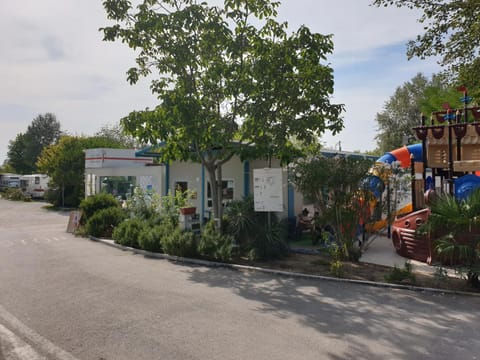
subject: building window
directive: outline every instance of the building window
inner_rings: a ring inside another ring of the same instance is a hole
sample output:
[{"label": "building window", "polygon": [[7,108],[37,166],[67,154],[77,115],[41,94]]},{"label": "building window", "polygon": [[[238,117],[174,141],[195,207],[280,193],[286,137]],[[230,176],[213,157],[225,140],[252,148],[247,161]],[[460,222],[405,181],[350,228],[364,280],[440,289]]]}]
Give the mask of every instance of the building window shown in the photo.
[{"label": "building window", "polygon": [[136,177],[132,176],[100,176],[100,192],[107,193],[111,194],[120,200],[127,200],[133,195],[134,189],[136,185]]},{"label": "building window", "polygon": [[182,192],[183,193],[187,191],[188,189],[188,182],[184,181],[177,181],[174,183],[175,187],[174,185],[175,193],[178,190]]},{"label": "building window", "polygon": [[[222,194],[223,196],[222,203],[224,207],[226,205],[234,199],[234,181],[232,180],[223,180],[222,183]],[[207,185],[207,205],[208,209],[213,207],[212,192],[210,182],[208,182]]]}]

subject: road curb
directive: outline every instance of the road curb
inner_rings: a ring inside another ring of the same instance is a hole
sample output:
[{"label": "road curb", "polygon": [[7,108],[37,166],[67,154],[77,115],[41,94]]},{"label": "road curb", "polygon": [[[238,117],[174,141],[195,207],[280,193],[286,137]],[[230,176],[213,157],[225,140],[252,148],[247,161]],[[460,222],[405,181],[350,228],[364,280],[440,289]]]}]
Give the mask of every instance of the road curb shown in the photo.
[{"label": "road curb", "polygon": [[189,264],[214,268],[225,268],[234,270],[253,271],[282,276],[335,282],[356,284],[383,288],[387,288],[440,294],[461,295],[480,297],[480,293],[469,292],[431,288],[420,287],[416,286],[377,282],[362,280],[348,279],[333,277],[300,273],[243,265],[209,261],[207,260],[188,258],[159,253],[150,252],[145,250],[133,248],[117,244],[112,240],[110,240],[89,236],[90,241],[98,242],[111,247],[141,255],[146,257],[162,259]]}]

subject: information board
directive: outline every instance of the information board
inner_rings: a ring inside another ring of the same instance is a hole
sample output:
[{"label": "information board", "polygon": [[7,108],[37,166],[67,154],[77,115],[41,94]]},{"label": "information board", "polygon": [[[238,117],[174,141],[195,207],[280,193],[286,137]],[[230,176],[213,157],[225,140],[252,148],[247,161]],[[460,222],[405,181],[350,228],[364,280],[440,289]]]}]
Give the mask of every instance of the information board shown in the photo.
[{"label": "information board", "polygon": [[283,196],[282,168],[266,168],[264,169],[254,169],[253,172],[254,198],[254,205],[255,211],[262,212],[280,212],[284,211]]},{"label": "information board", "polygon": [[81,212],[79,211],[71,211],[69,215],[69,219],[67,227],[67,232],[69,233],[73,233],[79,228],[80,224]]}]

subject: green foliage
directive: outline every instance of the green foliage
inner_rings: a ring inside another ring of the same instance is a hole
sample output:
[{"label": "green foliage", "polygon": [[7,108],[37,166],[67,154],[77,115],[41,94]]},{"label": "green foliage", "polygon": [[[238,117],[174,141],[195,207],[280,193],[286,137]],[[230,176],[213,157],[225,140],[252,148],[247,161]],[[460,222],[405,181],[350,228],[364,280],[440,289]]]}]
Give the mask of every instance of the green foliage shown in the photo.
[{"label": "green foliage", "polygon": [[77,207],[84,197],[84,191],[85,187],[84,182],[85,158],[84,150],[92,148],[117,148],[122,145],[109,139],[90,137],[84,137],[62,136],[56,144],[45,147],[42,152],[38,160],[37,165],[39,171],[46,174],[50,177],[50,183],[51,193],[48,200],[55,206],[70,207]]},{"label": "green foliage", "polygon": [[164,238],[173,232],[175,228],[173,226],[170,222],[166,221],[158,225],[152,226],[146,226],[143,230],[139,235],[138,241],[140,248],[148,251],[157,252],[162,252],[162,239]]},{"label": "green foliage", "polygon": [[478,105],[480,102],[480,87],[478,83],[478,79],[480,76],[480,57],[478,57],[468,64],[461,64],[458,69],[458,76],[454,80],[456,84],[460,85],[464,85],[468,90],[468,95],[473,97],[473,104]]},{"label": "green foliage", "polygon": [[241,200],[236,200],[231,202],[225,211],[224,225],[226,233],[231,234],[234,238],[236,243],[243,247],[250,243],[255,236],[259,223],[267,220],[254,210],[254,205],[253,196],[248,196]]},{"label": "green foliage", "polygon": [[30,196],[26,196],[20,188],[8,188],[4,193],[2,196],[6,199],[14,201],[27,201],[25,202],[31,201],[31,197]]},{"label": "green foliage", "polygon": [[[478,59],[480,39],[480,33],[478,29],[478,20],[480,16],[480,3],[476,0],[450,1],[422,0],[373,0],[372,4],[378,6],[387,6],[406,7],[412,9],[418,9],[423,12],[419,20],[424,26],[424,33],[417,36],[415,40],[408,43],[407,53],[410,58],[416,56],[422,59],[431,56],[440,56],[442,65],[454,72],[461,66],[465,64],[469,65]],[[479,74],[475,74],[477,79]]]},{"label": "green foliage", "polygon": [[434,283],[438,286],[449,282],[448,272],[447,271],[444,267],[441,266],[437,266],[434,273]]},{"label": "green foliage", "polygon": [[101,209],[96,212],[86,221],[85,228],[86,232],[90,235],[97,237],[111,237],[115,227],[119,224],[125,219],[126,215],[124,211],[118,207],[109,207],[107,208]]},{"label": "green foliage", "polygon": [[201,238],[198,245],[198,251],[200,255],[209,259],[219,260],[224,261],[229,261],[232,256],[232,245],[234,240],[233,236],[223,234],[217,230],[213,221],[211,221],[203,227],[201,234]]},{"label": "green foliage", "polygon": [[28,127],[26,132],[18,134],[15,139],[10,141],[9,146],[9,150],[7,154],[8,159],[7,161],[15,170],[15,172],[23,174],[29,174],[37,172],[36,162],[42,151],[46,147],[57,142],[61,134],[60,124],[56,119],[55,115],[47,112],[46,114],[37,116]]},{"label": "green foliage", "polygon": [[115,199],[113,195],[109,194],[101,193],[102,194],[97,194],[84,199],[80,203],[79,207],[82,213],[82,218],[81,220],[84,225],[96,212],[102,209],[113,207],[117,207],[120,208],[120,205],[117,199]]},{"label": "green foliage", "polygon": [[288,253],[287,230],[286,223],[274,221],[269,225],[266,223],[257,227],[257,233],[253,241],[250,245],[250,250],[248,254],[249,258],[253,260],[265,261],[285,257]]},{"label": "green foliage", "polygon": [[[397,88],[394,93],[385,104],[383,110],[376,115],[376,121],[378,125],[378,132],[376,137],[379,150],[383,153],[389,152],[402,146],[418,142],[412,129],[413,127],[421,125],[421,113],[423,113],[428,117],[428,123],[431,112],[441,110],[444,103],[450,103],[452,108],[460,106],[459,98],[461,94],[454,88],[450,87],[444,78],[438,75],[434,75],[431,80],[419,72],[415,77]],[[407,142],[403,142],[406,136]]]},{"label": "green foliage", "polygon": [[431,214],[426,222],[419,230],[419,232],[429,234],[435,241],[435,249],[441,261],[452,264],[456,264],[460,266],[459,271],[467,274],[467,280],[473,287],[480,287],[480,283],[478,279],[480,272],[480,188],[471,193],[469,197],[460,201],[455,199],[453,196],[446,194],[439,195],[431,205]]},{"label": "green foliage", "polygon": [[336,243],[332,243],[328,248],[331,260],[330,263],[330,272],[333,276],[338,277],[343,277],[344,273],[343,264],[342,260],[346,259],[346,253],[345,245],[340,246]]},{"label": "green foliage", "polygon": [[415,284],[416,282],[415,274],[412,271],[412,267],[411,263],[407,261],[404,265],[404,268],[402,269],[395,266],[390,270],[388,274],[385,275],[385,280],[390,283],[406,283]]},{"label": "green foliage", "polygon": [[480,99],[480,88],[477,81],[480,76],[480,59],[479,55],[480,33],[478,29],[478,19],[480,15],[480,3],[476,0],[453,1],[415,0],[375,0],[371,2],[377,6],[382,6],[394,5],[398,7],[419,8],[423,13],[419,21],[425,25],[423,34],[419,34],[415,40],[408,43],[407,54],[409,58],[416,56],[422,59],[431,56],[439,56],[446,73],[454,85],[465,85],[469,90],[469,94],[476,99]]},{"label": "green foliage", "polygon": [[330,262],[330,273],[334,276],[340,278],[344,276],[344,272],[343,263],[341,260],[334,260]]},{"label": "green foliage", "polygon": [[175,228],[171,233],[161,239],[161,244],[163,249],[165,253],[176,256],[185,257],[195,257],[197,254],[197,249],[195,240],[193,232],[183,231],[179,228]]},{"label": "green foliage", "polygon": [[16,173],[16,170],[8,163],[8,159],[6,159],[3,164],[4,165],[0,166],[0,173]]},{"label": "green foliage", "polygon": [[[332,37],[314,33],[304,26],[293,32],[287,32],[287,24],[276,21],[278,2],[268,1],[257,2],[234,0],[224,1],[223,6],[213,6],[206,2],[193,2],[189,0],[167,1],[143,0],[138,7],[126,1],[103,1],[107,17],[116,23],[102,29],[105,41],[121,41],[137,51],[136,66],[128,70],[127,80],[132,84],[154,72],[159,76],[151,81],[151,90],[161,103],[154,110],[134,111],[120,121],[125,130],[143,142],[157,143],[158,139],[164,141],[161,151],[162,160],[179,160],[192,159],[203,163],[211,184],[222,183],[221,170],[223,164],[235,155],[261,157],[269,154],[286,161],[294,154],[293,138],[306,146],[318,142],[318,137],[327,130],[337,134],[344,126],[340,116],[344,106],[330,103],[333,86],[333,72],[325,56],[333,51]],[[222,219],[222,193],[218,187],[212,187],[213,217]]]},{"label": "green foliage", "polygon": [[114,125],[105,125],[100,128],[94,135],[94,137],[102,138],[107,139],[115,143],[119,143],[123,148],[136,149],[144,147],[145,145],[138,142],[133,136],[126,134],[122,128],[118,123]]},{"label": "green foliage", "polygon": [[135,217],[147,220],[149,220],[160,215],[161,197],[157,193],[153,192],[147,192],[140,187],[136,187],[133,194],[131,198],[127,200],[125,208],[130,215],[130,217]]},{"label": "green foliage", "polygon": [[247,254],[249,258],[256,260],[266,260],[283,257],[288,252],[287,237],[287,224],[278,220],[275,214],[270,214],[263,212],[255,212],[254,207],[253,197],[249,196],[241,200],[233,201],[226,210],[224,220],[224,229],[225,233],[232,235],[235,243],[239,245],[241,251]]},{"label": "green foliage", "polygon": [[145,220],[137,219],[127,219],[119,224],[114,230],[112,236],[115,242],[121,245],[135,248],[139,248],[139,240],[142,234],[148,231],[148,224]]},{"label": "green foliage", "polygon": [[161,196],[157,193],[153,191],[145,191],[142,189],[137,187],[132,196],[126,203],[126,210],[130,216],[147,220],[153,225],[165,222],[171,223],[174,227],[178,225],[180,211],[179,209],[187,204],[191,191],[183,192],[177,190],[173,196],[170,191],[166,196]]},{"label": "green foliage", "polygon": [[16,173],[28,173],[32,171],[32,166],[27,162],[25,154],[28,140],[26,135],[22,133],[18,133],[14,140],[10,140],[8,145],[7,162],[10,168]]},{"label": "green foliage", "polygon": [[344,252],[344,257],[349,259],[358,255],[350,256],[349,252],[353,251],[356,238],[357,227],[370,205],[370,200],[373,196],[369,191],[365,191],[362,181],[373,162],[365,159],[349,157],[338,157],[330,158],[319,156],[306,161],[301,159],[292,164],[290,171],[292,175],[291,181],[308,202],[313,203],[318,213],[315,221],[323,225],[328,225],[333,229],[332,233],[338,245]]}]

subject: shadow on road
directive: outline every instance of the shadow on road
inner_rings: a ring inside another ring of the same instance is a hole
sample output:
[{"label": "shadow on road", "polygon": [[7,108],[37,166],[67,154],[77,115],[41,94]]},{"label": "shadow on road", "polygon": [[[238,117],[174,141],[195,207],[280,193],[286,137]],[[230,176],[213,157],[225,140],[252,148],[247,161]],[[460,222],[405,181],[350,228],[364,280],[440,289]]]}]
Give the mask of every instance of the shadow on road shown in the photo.
[{"label": "shadow on road", "polygon": [[[389,358],[404,359],[413,359],[429,357],[436,353],[436,358],[442,358],[442,349],[447,349],[450,355],[454,348],[461,352],[465,349],[473,350],[470,337],[479,331],[480,317],[471,311],[478,308],[480,302],[478,298],[416,292],[371,287],[337,282],[321,281],[284,277],[274,277],[270,275],[229,270],[205,268],[193,268],[188,270],[190,282],[206,284],[211,287],[230,288],[239,295],[254,302],[256,311],[273,314],[280,318],[295,317],[305,326],[310,327],[334,339],[348,339],[350,345],[343,355],[323,354],[331,359],[384,359],[387,354]],[[371,347],[371,341],[375,341],[375,352]]]}]

